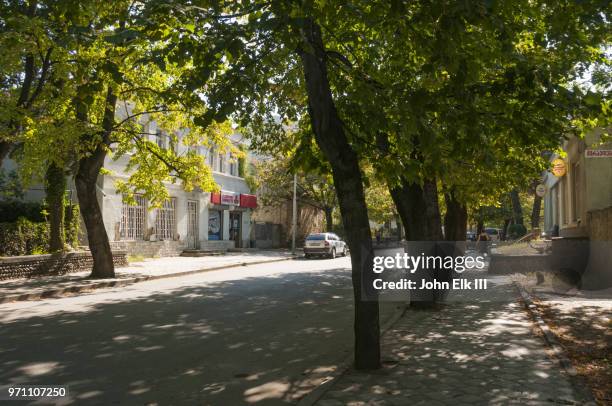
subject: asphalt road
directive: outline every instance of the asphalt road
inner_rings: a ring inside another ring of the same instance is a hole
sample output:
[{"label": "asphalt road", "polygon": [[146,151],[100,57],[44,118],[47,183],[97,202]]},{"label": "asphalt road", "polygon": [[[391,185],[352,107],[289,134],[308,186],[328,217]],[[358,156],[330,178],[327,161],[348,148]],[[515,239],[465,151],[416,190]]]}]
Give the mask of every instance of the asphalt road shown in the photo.
[{"label": "asphalt road", "polygon": [[[127,287],[101,290],[82,296],[31,302],[19,302],[0,305],[0,391],[12,385],[68,385],[69,396],[55,404],[146,405],[186,404],[227,405],[253,404],[268,405],[292,403],[315,385],[320,377],[351,354],[353,342],[352,324],[353,308],[348,257],[331,260],[297,260],[235,268],[189,276],[141,283]],[[380,313],[383,321],[392,314],[393,306],[386,303]]]}]

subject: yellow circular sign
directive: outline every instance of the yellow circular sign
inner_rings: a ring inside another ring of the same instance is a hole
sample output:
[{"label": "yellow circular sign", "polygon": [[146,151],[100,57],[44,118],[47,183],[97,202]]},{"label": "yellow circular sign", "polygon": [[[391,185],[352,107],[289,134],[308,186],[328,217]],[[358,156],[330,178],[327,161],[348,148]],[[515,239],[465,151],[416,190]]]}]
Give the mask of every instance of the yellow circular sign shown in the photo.
[{"label": "yellow circular sign", "polygon": [[565,175],[566,173],[566,164],[564,160],[560,158],[558,158],[552,161],[552,173],[557,177],[561,177]]}]

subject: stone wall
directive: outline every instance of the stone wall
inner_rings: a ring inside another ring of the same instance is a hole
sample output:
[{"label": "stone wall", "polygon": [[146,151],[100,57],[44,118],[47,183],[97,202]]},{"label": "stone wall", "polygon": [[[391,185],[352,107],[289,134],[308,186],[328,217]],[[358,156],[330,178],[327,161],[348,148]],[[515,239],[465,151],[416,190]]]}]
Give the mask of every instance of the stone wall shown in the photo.
[{"label": "stone wall", "polygon": [[[48,275],[60,275],[75,272],[92,270],[93,264],[93,259],[90,252],[77,252],[11,257],[0,258],[0,280],[25,277],[32,277]],[[122,251],[115,251],[113,254],[113,261],[116,267],[128,266],[126,252]]]},{"label": "stone wall", "polygon": [[612,206],[604,209],[591,211],[588,213],[590,242],[588,256],[588,264],[582,279],[582,284],[585,289],[604,289],[612,287]]},{"label": "stone wall", "polygon": [[588,211],[589,237],[591,241],[612,241],[612,207],[599,210]]},{"label": "stone wall", "polygon": [[136,240],[132,241],[114,241],[110,243],[113,249],[119,250],[127,252],[127,255],[140,255],[146,257],[164,257],[179,256],[186,247],[186,245],[181,241],[163,240],[165,241],[153,241]]}]

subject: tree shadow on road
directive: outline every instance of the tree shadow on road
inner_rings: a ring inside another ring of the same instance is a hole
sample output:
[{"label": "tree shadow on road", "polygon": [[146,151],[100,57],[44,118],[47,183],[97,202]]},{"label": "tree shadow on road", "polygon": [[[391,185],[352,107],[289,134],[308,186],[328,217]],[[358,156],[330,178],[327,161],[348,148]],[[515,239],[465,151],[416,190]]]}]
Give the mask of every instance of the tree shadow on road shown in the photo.
[{"label": "tree shadow on road", "polygon": [[329,270],[324,272],[291,274],[269,277],[253,277],[187,287],[125,299],[110,295],[106,302],[92,305],[77,305],[77,309],[4,322],[1,328],[0,355],[1,364],[0,381],[2,385],[26,384],[69,385],[70,397],[64,403],[106,404],[279,404],[291,401],[309,388],[302,371],[335,367],[335,361],[345,357],[352,346],[352,292],[349,272],[345,270]]}]

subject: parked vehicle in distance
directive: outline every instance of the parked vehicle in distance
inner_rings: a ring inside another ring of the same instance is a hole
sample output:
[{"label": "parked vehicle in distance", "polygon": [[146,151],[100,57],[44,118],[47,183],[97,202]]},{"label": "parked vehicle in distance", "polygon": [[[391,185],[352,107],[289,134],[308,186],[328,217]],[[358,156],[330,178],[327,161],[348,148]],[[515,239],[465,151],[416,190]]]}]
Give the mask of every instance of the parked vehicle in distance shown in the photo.
[{"label": "parked vehicle in distance", "polygon": [[338,255],[346,256],[348,252],[348,245],[343,241],[334,233],[314,233],[307,236],[305,240],[304,249],[305,257],[308,258],[316,256],[325,256],[330,258],[334,258]]},{"label": "parked vehicle in distance", "polygon": [[466,236],[466,241],[475,241],[477,240],[477,236],[475,232],[471,231],[467,231]]},{"label": "parked vehicle in distance", "polygon": [[489,240],[492,241],[501,241],[501,230],[496,228],[485,228],[484,230],[489,237]]}]

